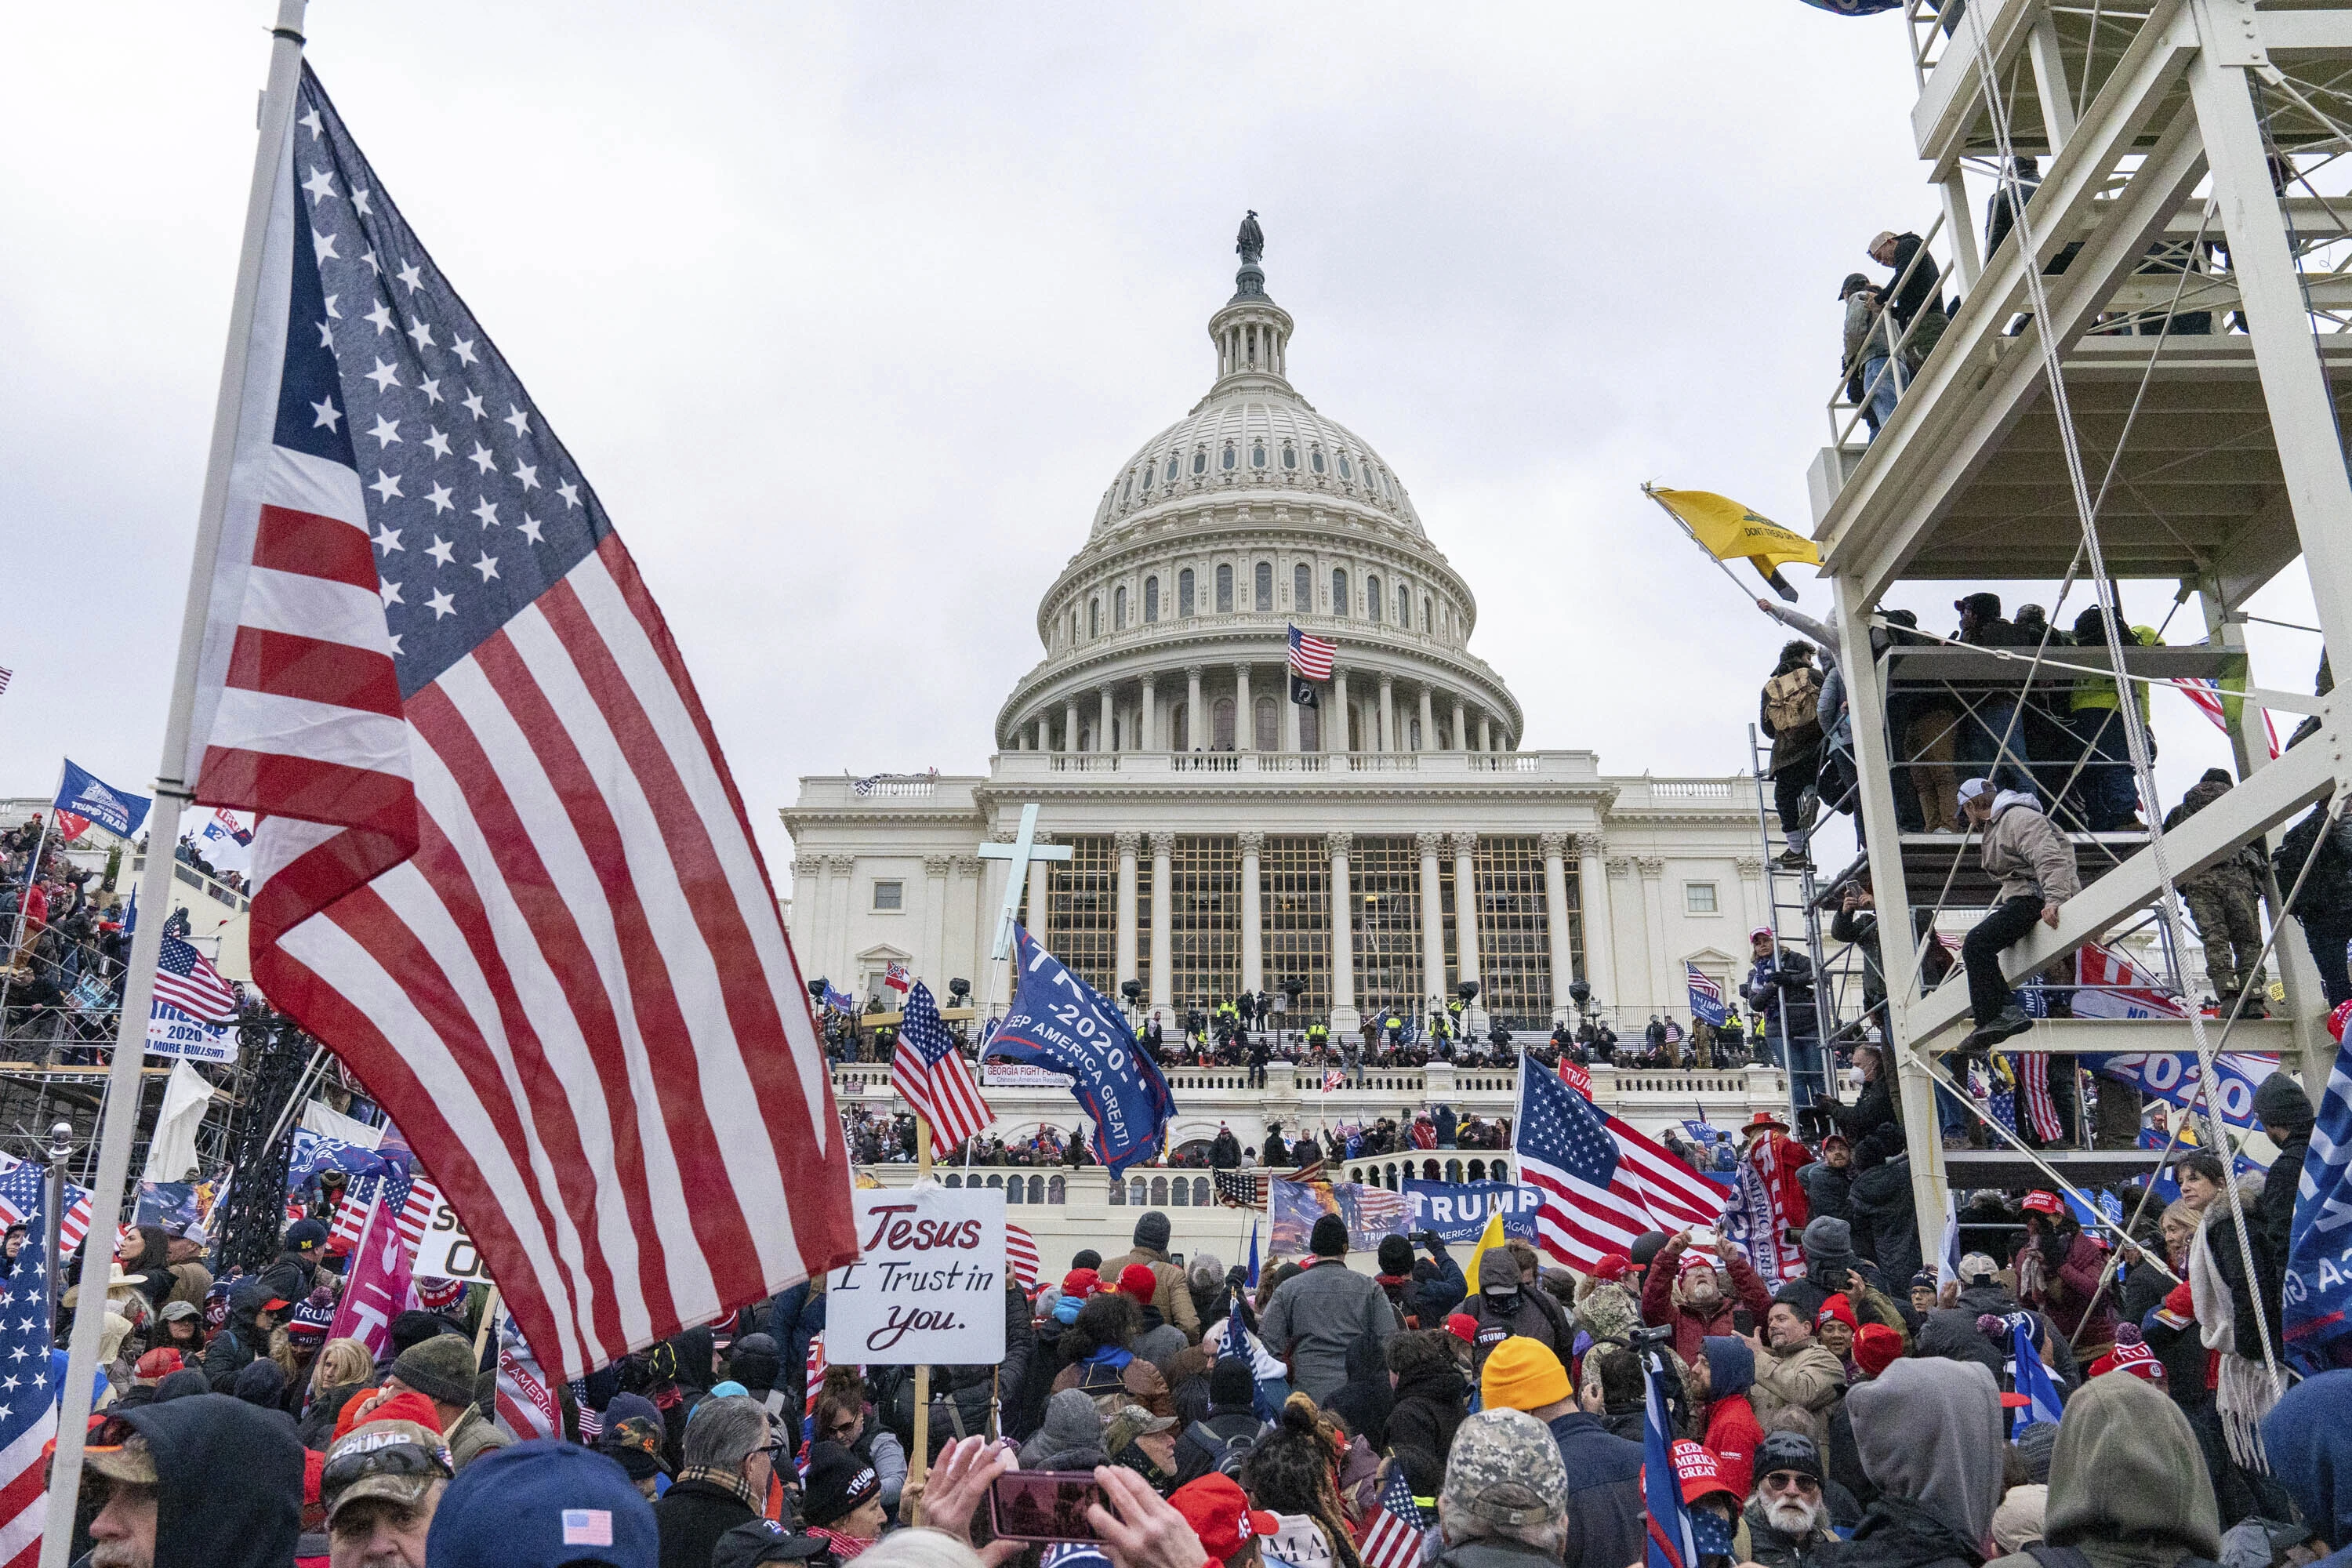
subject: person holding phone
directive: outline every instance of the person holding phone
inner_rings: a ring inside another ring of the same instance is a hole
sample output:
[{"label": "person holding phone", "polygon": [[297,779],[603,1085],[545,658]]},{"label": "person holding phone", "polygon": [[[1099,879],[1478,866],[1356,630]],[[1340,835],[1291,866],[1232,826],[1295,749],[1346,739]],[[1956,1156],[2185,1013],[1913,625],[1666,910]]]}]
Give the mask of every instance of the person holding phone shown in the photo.
[{"label": "person holding phone", "polygon": [[1694,1245],[1695,1232],[1686,1228],[1666,1240],[1644,1279],[1641,1293],[1642,1320],[1651,1327],[1674,1327],[1674,1349],[1686,1363],[1700,1359],[1705,1339],[1735,1333],[1735,1310],[1743,1307],[1757,1321],[1768,1314],[1772,1298],[1759,1273],[1726,1235],[1711,1232],[1703,1250]]}]

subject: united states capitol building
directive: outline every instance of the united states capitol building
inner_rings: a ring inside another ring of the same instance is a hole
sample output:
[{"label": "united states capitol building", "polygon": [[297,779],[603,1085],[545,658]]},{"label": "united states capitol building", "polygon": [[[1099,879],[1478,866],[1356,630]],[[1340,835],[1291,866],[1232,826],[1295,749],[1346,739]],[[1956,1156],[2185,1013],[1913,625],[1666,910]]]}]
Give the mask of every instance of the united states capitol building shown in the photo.
[{"label": "united states capitol building", "polygon": [[[1034,626],[1043,655],[997,710],[984,771],[959,775],[805,777],[782,818],[795,846],[789,924],[802,970],[866,1000],[900,963],[942,994],[954,976],[1001,1005],[1008,984],[988,962],[1010,865],[977,853],[982,841],[1012,842],[1024,804],[1039,805],[1038,836],[1071,855],[1028,864],[1024,918],[1055,956],[1111,997],[1131,981],[1173,1036],[1185,1009],[1296,982],[1303,988],[1285,1026],[1324,1018],[1338,1035],[1374,1010],[1422,1014],[1465,980],[1479,983],[1472,1023],[1541,1034],[1575,1015],[1571,981],[1631,1038],[1654,1012],[1688,1020],[1685,962],[1727,984],[1746,971],[1746,932],[1768,914],[1753,780],[1610,774],[1591,751],[1522,749],[1527,718],[1502,675],[1471,650],[1476,597],[1427,531],[1402,480],[1371,445],[1309,404],[1290,380],[1293,318],[1266,293],[1253,221],[1244,226],[1235,292],[1208,318],[1215,378],[1192,409],[1148,440],[1111,475],[1079,547],[1040,599]],[[1261,1095],[1297,1120],[1299,1086],[1244,1090],[1178,1081],[1179,1145],[1228,1120],[1244,1135],[1262,1129]],[[1288,700],[1287,629],[1292,624],[1339,650],[1317,708]],[[1759,1070],[1717,1075],[1708,1111],[1771,1101]],[[1360,1102],[1427,1103],[1419,1068]],[[1684,1074],[1656,1075],[1678,1118],[1698,1114]],[[1507,1082],[1481,1092],[1507,1112]]]}]

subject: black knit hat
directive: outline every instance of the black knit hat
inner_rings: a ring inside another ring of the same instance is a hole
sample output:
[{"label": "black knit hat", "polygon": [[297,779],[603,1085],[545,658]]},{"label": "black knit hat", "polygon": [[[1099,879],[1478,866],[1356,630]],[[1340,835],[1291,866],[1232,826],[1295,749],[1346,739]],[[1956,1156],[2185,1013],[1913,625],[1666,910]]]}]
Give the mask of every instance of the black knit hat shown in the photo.
[{"label": "black knit hat", "polygon": [[1326,1214],[1317,1218],[1310,1234],[1310,1250],[1319,1257],[1343,1257],[1349,1249],[1349,1234],[1346,1221],[1336,1214]]},{"label": "black knit hat", "polygon": [[1252,1361],[1238,1355],[1220,1357],[1212,1369],[1209,1384],[1210,1399],[1213,1405],[1246,1406],[1254,1404],[1255,1394],[1255,1381]]},{"label": "black knit hat", "polygon": [[1778,1471],[1788,1471],[1808,1476],[1818,1481],[1826,1480],[1819,1446],[1808,1435],[1789,1431],[1776,1431],[1767,1435],[1756,1451],[1754,1472],[1758,1478]]},{"label": "black knit hat", "polygon": [[1138,1220],[1133,1232],[1133,1241],[1136,1247],[1165,1252],[1170,1243],[1171,1227],[1169,1216],[1160,1211],[1154,1210],[1147,1213]]},{"label": "black knit hat", "polygon": [[877,1497],[882,1486],[873,1467],[844,1446],[828,1440],[813,1444],[803,1491],[803,1515],[810,1526],[827,1526],[842,1520],[869,1500]]},{"label": "black knit hat", "polygon": [[1399,1276],[1408,1274],[1413,1267],[1413,1256],[1411,1243],[1403,1237],[1391,1235],[1383,1237],[1379,1246],[1378,1258],[1380,1270],[1383,1275]]}]

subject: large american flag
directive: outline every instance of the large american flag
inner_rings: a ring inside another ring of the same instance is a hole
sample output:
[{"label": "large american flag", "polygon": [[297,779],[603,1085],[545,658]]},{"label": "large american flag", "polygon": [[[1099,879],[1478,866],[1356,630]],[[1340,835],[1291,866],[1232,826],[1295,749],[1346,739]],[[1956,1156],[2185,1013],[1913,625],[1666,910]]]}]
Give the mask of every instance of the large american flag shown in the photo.
[{"label": "large american flag", "polygon": [[1366,1568],[1416,1568],[1433,1524],[1430,1516],[1416,1503],[1411,1486],[1401,1467],[1391,1465],[1389,1481],[1381,1495],[1379,1514],[1360,1545],[1360,1554]]},{"label": "large american flag", "polygon": [[1647,1135],[1603,1111],[1523,1056],[1514,1145],[1522,1169],[1521,1180],[1543,1193],[1535,1239],[1554,1258],[1579,1269],[1589,1269],[1606,1256],[1629,1256],[1632,1243],[1644,1231],[1714,1226],[1728,1205],[1726,1191],[1706,1181]]},{"label": "large american flag", "polygon": [[176,936],[165,936],[162,941],[152,995],[155,1001],[169,1005],[196,1022],[217,1025],[235,1016],[238,1009],[236,995],[211,962],[205,959],[192,944]]},{"label": "large american flag", "polygon": [[1288,666],[1292,672],[1309,681],[1327,681],[1332,679],[1336,645],[1333,641],[1310,636],[1293,625],[1288,627]]},{"label": "large american flag", "polygon": [[[39,1163],[0,1155],[0,1227],[22,1222],[36,1230],[42,1228],[40,1217],[46,1211],[47,1168]],[[66,1208],[59,1237],[68,1258],[78,1250],[89,1226],[92,1212],[89,1192],[68,1181],[65,1187]],[[5,1558],[0,1558],[0,1568],[5,1568]]]},{"label": "large american flag", "polygon": [[250,938],[255,976],[274,1002],[332,1047],[425,1152],[530,1342],[568,1379],[853,1257],[849,1189],[821,1047],[749,820],[669,631],[594,494],[526,392],[401,216],[307,67],[282,149],[243,363],[246,370],[185,765],[202,803],[259,812]]},{"label": "large american flag", "polygon": [[1265,1210],[1270,1201],[1271,1183],[1276,1180],[1302,1184],[1328,1181],[1324,1157],[1318,1149],[1311,1159],[1286,1172],[1277,1173],[1263,1166],[1242,1170],[1219,1170],[1212,1172],[1213,1187],[1218,1202],[1223,1205]]},{"label": "large american flag", "polygon": [[1033,1235],[1022,1226],[1007,1223],[1006,1231],[1007,1269],[1012,1279],[1024,1289],[1034,1289],[1040,1262],[1039,1253]]},{"label": "large american flag", "polygon": [[[50,1384],[52,1273],[37,1182],[28,1206],[19,1215],[30,1225],[28,1236],[7,1278],[0,1282],[0,1568],[32,1568],[39,1560],[46,1500],[47,1459],[43,1450],[56,1430],[56,1402]],[[37,1172],[39,1167],[25,1163],[17,1170]]]},{"label": "large american flag", "polygon": [[914,982],[904,1003],[890,1078],[892,1089],[919,1114],[929,1122],[936,1147],[951,1150],[988,1129],[994,1117],[938,1011],[933,995],[925,983]]}]

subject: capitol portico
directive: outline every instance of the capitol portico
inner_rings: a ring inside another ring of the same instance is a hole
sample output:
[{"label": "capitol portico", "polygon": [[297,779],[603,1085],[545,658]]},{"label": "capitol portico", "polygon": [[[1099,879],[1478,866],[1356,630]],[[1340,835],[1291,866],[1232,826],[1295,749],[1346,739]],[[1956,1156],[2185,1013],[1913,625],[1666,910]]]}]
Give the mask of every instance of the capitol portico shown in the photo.
[{"label": "capitol portico", "polygon": [[[1466,980],[1480,984],[1473,1023],[1540,1031],[1574,1014],[1568,985],[1580,977],[1622,1028],[1664,1011],[1686,1018],[1685,963],[1727,982],[1746,967],[1746,931],[1768,917],[1753,780],[1608,775],[1589,750],[1521,750],[1527,721],[1501,675],[1471,651],[1475,595],[1429,536],[1403,483],[1371,446],[1307,403],[1289,381],[1292,318],[1266,294],[1253,222],[1245,226],[1235,292],[1208,321],[1217,374],[1203,399],[1122,464],[1098,501],[1087,539],[1042,598],[1034,625],[1044,654],[998,710],[987,772],[967,775],[808,776],[782,818],[795,844],[790,923],[803,972],[867,998],[892,963],[905,963],[940,991],[956,976],[1002,1004],[987,959],[1008,865],[975,853],[982,840],[1010,841],[1024,804],[1040,805],[1039,834],[1072,853],[1029,864],[1024,918],[1070,968],[1112,996],[1131,980],[1173,1028],[1181,1009],[1300,982],[1299,1013],[1349,1030],[1371,1009],[1420,1012]],[[1310,707],[1290,700],[1288,626],[1336,644],[1335,668]]]}]

